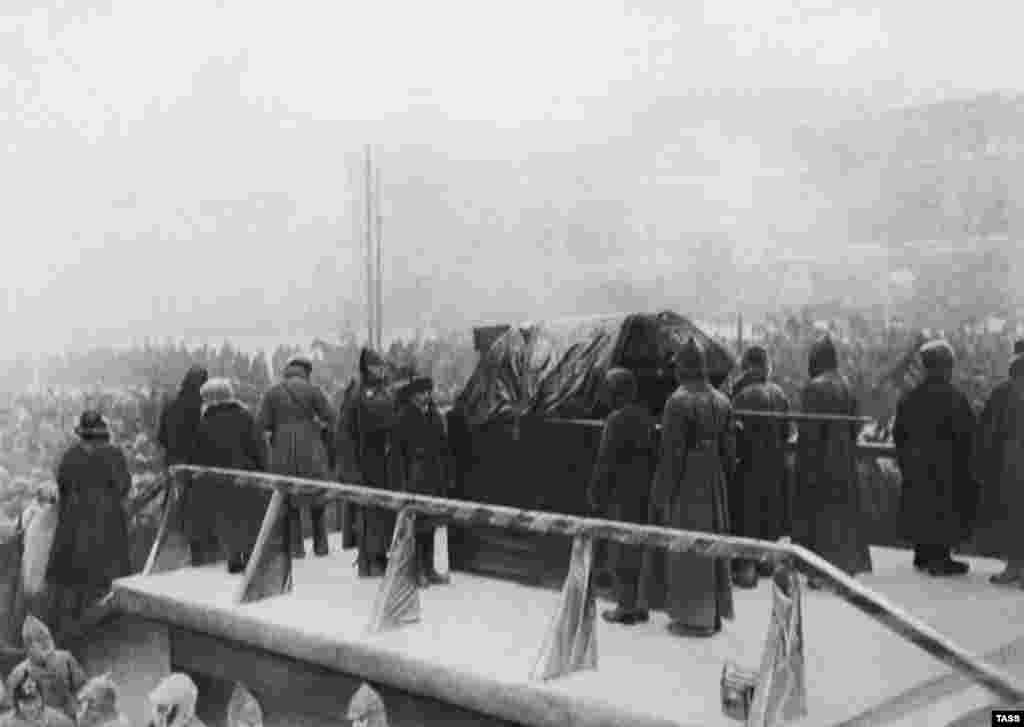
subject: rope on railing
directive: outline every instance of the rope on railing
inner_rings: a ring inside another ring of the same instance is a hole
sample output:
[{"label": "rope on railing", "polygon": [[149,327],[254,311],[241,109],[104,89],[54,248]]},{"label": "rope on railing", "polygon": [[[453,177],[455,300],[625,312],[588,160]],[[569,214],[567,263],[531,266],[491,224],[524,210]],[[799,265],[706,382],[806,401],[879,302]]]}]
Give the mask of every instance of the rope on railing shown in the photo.
[{"label": "rope on railing", "polygon": [[[335,499],[344,499],[360,504],[400,510],[405,508],[470,526],[487,526],[541,533],[591,537],[718,558],[746,558],[780,563],[827,582],[835,593],[873,619],[934,657],[962,672],[1006,701],[1017,702],[1024,700],[1024,686],[1014,677],[988,664],[815,554],[798,545],[768,542],[747,538],[572,516],[390,491],[345,484],[245,471],[180,465],[170,468],[175,476],[190,474],[228,479],[239,485],[252,486],[289,494],[324,492]],[[271,527],[267,517],[263,529]]]}]

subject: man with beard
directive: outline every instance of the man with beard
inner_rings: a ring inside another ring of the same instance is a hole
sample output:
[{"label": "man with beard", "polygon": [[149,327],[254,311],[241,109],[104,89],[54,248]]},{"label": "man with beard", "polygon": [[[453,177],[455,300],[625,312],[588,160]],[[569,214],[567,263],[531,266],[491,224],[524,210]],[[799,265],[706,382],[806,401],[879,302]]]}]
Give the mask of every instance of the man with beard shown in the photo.
[{"label": "man with beard", "polygon": [[[777,540],[786,530],[787,475],[785,459],[785,446],[790,434],[790,422],[774,419],[747,418],[737,422],[737,457],[735,473],[730,482],[729,509],[734,535],[767,540]],[[789,410],[789,401],[778,384],[768,381],[770,366],[766,350],[759,346],[753,346],[745,352],[742,362],[743,374],[733,388],[733,405],[735,409],[786,414]],[[733,581],[741,588],[756,588],[759,575],[770,575],[771,566],[758,567],[753,561],[738,559],[733,563]]]},{"label": "man with beard", "polygon": [[975,509],[969,505],[976,490],[970,471],[970,459],[975,426],[975,416],[965,395],[951,383],[955,353],[946,341],[934,341],[921,346],[920,357],[925,373],[925,380],[905,395],[898,405],[893,432],[899,466],[902,474],[902,512],[908,537],[915,546],[914,566],[934,576],[962,575],[968,571],[968,564],[951,559],[950,551],[968,535],[969,521],[964,517]]},{"label": "man with beard", "polygon": [[[612,411],[606,420],[594,467],[594,471],[588,494],[589,504],[598,516],[610,519],[644,524],[648,522],[651,482],[656,460],[655,441],[655,421],[645,405],[637,401],[637,380],[632,372],[623,368],[614,368],[606,374],[606,386]],[[639,601],[639,588],[642,571],[643,547],[609,542],[608,551],[615,575],[617,607],[601,614],[607,622],[629,625],[648,621],[648,611]]]}]

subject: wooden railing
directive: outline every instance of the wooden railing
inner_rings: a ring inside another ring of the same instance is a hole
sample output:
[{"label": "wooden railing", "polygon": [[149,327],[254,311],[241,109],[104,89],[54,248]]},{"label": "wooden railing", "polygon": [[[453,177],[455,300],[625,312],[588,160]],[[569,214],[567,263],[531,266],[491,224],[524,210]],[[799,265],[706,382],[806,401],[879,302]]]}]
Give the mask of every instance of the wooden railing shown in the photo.
[{"label": "wooden railing", "polygon": [[[289,549],[285,536],[285,506],[288,496],[318,493],[332,499],[370,506],[421,513],[466,526],[488,526],[535,533],[587,536],[621,543],[692,553],[715,558],[748,558],[781,564],[826,582],[837,595],[890,630],[995,693],[999,699],[1014,703],[1024,701],[1024,685],[1012,676],[985,662],[807,549],[797,545],[706,533],[528,510],[335,483],[245,471],[177,465],[171,469],[176,481],[186,487],[191,479],[202,477],[273,492],[254,550],[235,599],[239,604],[290,591],[292,585]],[[162,571],[161,554],[181,514],[174,504],[181,499],[173,496],[164,516],[144,573]]]}]

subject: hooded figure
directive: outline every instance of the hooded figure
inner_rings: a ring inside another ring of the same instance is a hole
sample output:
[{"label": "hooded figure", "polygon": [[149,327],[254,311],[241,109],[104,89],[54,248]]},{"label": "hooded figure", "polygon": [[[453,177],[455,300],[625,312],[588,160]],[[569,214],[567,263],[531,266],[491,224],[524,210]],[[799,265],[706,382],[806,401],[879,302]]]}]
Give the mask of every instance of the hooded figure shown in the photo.
[{"label": "hooded figure", "polygon": [[[788,532],[787,513],[788,490],[785,446],[791,431],[791,423],[779,420],[750,418],[737,421],[736,470],[730,482],[729,502],[733,533],[740,536],[775,541]],[[742,364],[743,374],[733,388],[733,407],[738,410],[762,411],[783,414],[789,412],[789,401],[780,386],[768,380],[770,369],[767,351],[759,346],[753,346],[744,353]],[[733,563],[733,580],[739,587],[750,588],[757,586],[758,574],[766,576],[772,571],[770,566],[759,567],[752,561],[738,560]]]},{"label": "hooded figure", "polygon": [[205,727],[204,723],[196,716],[196,706],[198,698],[198,689],[190,677],[182,673],[173,673],[163,679],[149,695],[151,711],[148,727]]},{"label": "hooded figure", "polygon": [[[426,377],[417,377],[401,391],[399,398],[403,403],[392,434],[388,467],[393,490],[438,497],[447,497],[453,470],[444,422],[432,400],[433,381]],[[416,518],[416,531],[417,559],[421,586],[448,583],[448,577],[437,572],[434,567],[434,530],[439,524],[438,519],[419,514]]]},{"label": "hooded figure", "polygon": [[[822,422],[800,423],[797,453],[797,482],[794,495],[794,539],[852,575],[872,570],[871,558],[864,530],[856,463],[856,446],[860,426],[852,423]],[[812,346],[809,357],[809,380],[801,394],[803,413],[857,416],[859,407],[846,378],[839,373],[837,351],[830,338],[826,337]],[[808,586],[818,589],[822,584],[816,579],[811,579]]]},{"label": "hooded figure", "polygon": [[994,388],[981,414],[974,453],[974,470],[981,485],[981,499],[977,521],[977,541],[984,551],[1001,556],[1006,562],[1004,571],[990,578],[993,584],[1024,587],[1024,540],[1020,535],[1021,524],[1024,520],[1024,341],[1017,341],[1009,365],[1009,378]]},{"label": "hooded figure", "polygon": [[27,675],[36,685],[45,705],[61,712],[73,721],[77,715],[76,694],[86,682],[85,672],[71,653],[63,650],[56,649],[50,632],[46,625],[30,614],[23,623],[22,636],[28,656],[12,670],[8,678],[8,692],[14,694]]},{"label": "hooded figure", "polygon": [[[645,405],[637,400],[637,380],[632,372],[623,368],[613,368],[606,375],[605,382],[612,411],[605,423],[594,466],[588,494],[589,504],[596,514],[607,519],[647,524],[649,515],[651,483],[656,463],[655,429],[656,422]],[[615,587],[618,604],[616,609],[601,614],[606,621],[630,625],[648,620],[648,611],[639,601],[639,589],[643,564],[643,547],[608,542],[608,554],[615,576]]]},{"label": "hooded figure", "polygon": [[[204,405],[196,441],[195,460],[197,465],[241,470],[262,471],[266,465],[266,446],[254,416],[236,399],[231,381],[222,377],[207,381],[201,389]],[[269,493],[253,487],[219,484],[204,490],[202,481],[196,481],[189,493],[189,522],[198,522],[206,512],[211,531],[226,552],[229,573],[238,573],[245,569],[249,553],[254,546],[270,499]]]},{"label": "hooded figure", "polygon": [[[387,488],[391,485],[388,473],[388,453],[392,431],[396,423],[396,402],[386,387],[384,373],[385,361],[368,347],[361,350],[359,362],[359,382],[354,394],[354,401],[346,408],[342,425],[349,439],[355,443],[355,463],[360,473],[362,484],[367,487]],[[360,506],[355,512],[359,576],[384,576],[396,517],[395,511],[383,508]]]},{"label": "hooded figure", "polygon": [[177,464],[191,464],[196,432],[200,421],[202,405],[201,387],[209,378],[206,367],[193,364],[184,377],[177,397],[165,407],[160,417],[158,435],[158,442],[164,449],[165,464],[169,466]]},{"label": "hooded figure", "polygon": [[[261,428],[270,438],[270,470],[275,474],[327,481],[331,475],[329,442],[333,450],[335,423],[334,415],[322,390],[311,382],[312,362],[306,357],[293,357],[286,365],[280,382],[269,389],[264,396],[259,419]],[[312,496],[293,496],[289,514],[289,536],[291,540],[292,557],[300,558],[305,556],[300,507],[308,505],[311,511],[315,554],[324,557],[329,551],[326,531],[324,499],[322,495]]]},{"label": "hooded figure", "polygon": [[976,420],[967,397],[952,385],[954,353],[946,341],[933,341],[921,347],[920,356],[925,373],[925,380],[905,395],[898,404],[893,433],[902,480],[901,507],[907,537],[915,546],[914,566],[935,576],[965,574],[968,570],[968,564],[951,559],[950,550],[968,536],[976,501],[976,488],[970,471],[972,440],[974,436]]},{"label": "hooded figure", "polygon": [[379,695],[367,684],[363,683],[351,698],[345,718],[351,722],[352,727],[388,727],[388,720],[385,707]]},{"label": "hooded figure", "polygon": [[78,695],[78,727],[129,727],[129,723],[126,717],[121,714],[118,707],[118,690],[109,672],[91,679],[83,686]]},{"label": "hooded figure", "polygon": [[55,586],[57,605],[54,624],[59,634],[75,627],[85,608],[108,592],[114,579],[129,575],[131,571],[128,524],[124,501],[130,491],[132,483],[125,456],[120,449],[110,444],[108,427],[99,412],[87,411],[82,414],[76,432],[81,440],[66,451],[58,464],[57,475],[59,495],[58,522],[47,568],[47,579]]},{"label": "hooded figure", "polygon": [[73,727],[74,721],[59,710],[46,705],[38,683],[26,670],[15,675],[13,671],[9,678],[10,698],[14,709],[0,717],[0,727]]},{"label": "hooded figure", "polygon": [[[679,387],[668,400],[663,414],[661,452],[651,495],[654,524],[666,527],[726,534],[729,530],[726,483],[732,467],[734,452],[730,403],[727,397],[708,383],[703,349],[692,337],[678,354],[676,369]],[[680,553],[649,549],[647,555],[649,564],[645,571],[648,606],[665,609],[671,618],[670,630],[678,635],[708,637],[720,632],[723,619],[733,619],[733,601],[728,562],[693,553]]]}]

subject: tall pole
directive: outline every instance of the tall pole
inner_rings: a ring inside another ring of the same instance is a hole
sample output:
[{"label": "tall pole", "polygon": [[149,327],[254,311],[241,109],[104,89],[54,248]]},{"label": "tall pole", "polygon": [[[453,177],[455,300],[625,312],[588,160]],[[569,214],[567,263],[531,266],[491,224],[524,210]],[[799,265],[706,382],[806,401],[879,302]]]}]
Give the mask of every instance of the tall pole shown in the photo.
[{"label": "tall pole", "polygon": [[365,212],[366,216],[364,230],[367,283],[367,325],[368,334],[367,343],[370,348],[374,347],[375,320],[373,259],[372,181],[371,152],[369,145],[365,146]]},{"label": "tall pole", "polygon": [[374,169],[375,190],[374,203],[376,218],[376,280],[377,290],[376,307],[377,345],[379,350],[383,350],[382,336],[383,330],[383,295],[382,272],[382,230],[383,218],[380,205],[381,199],[381,175],[379,166]]}]

